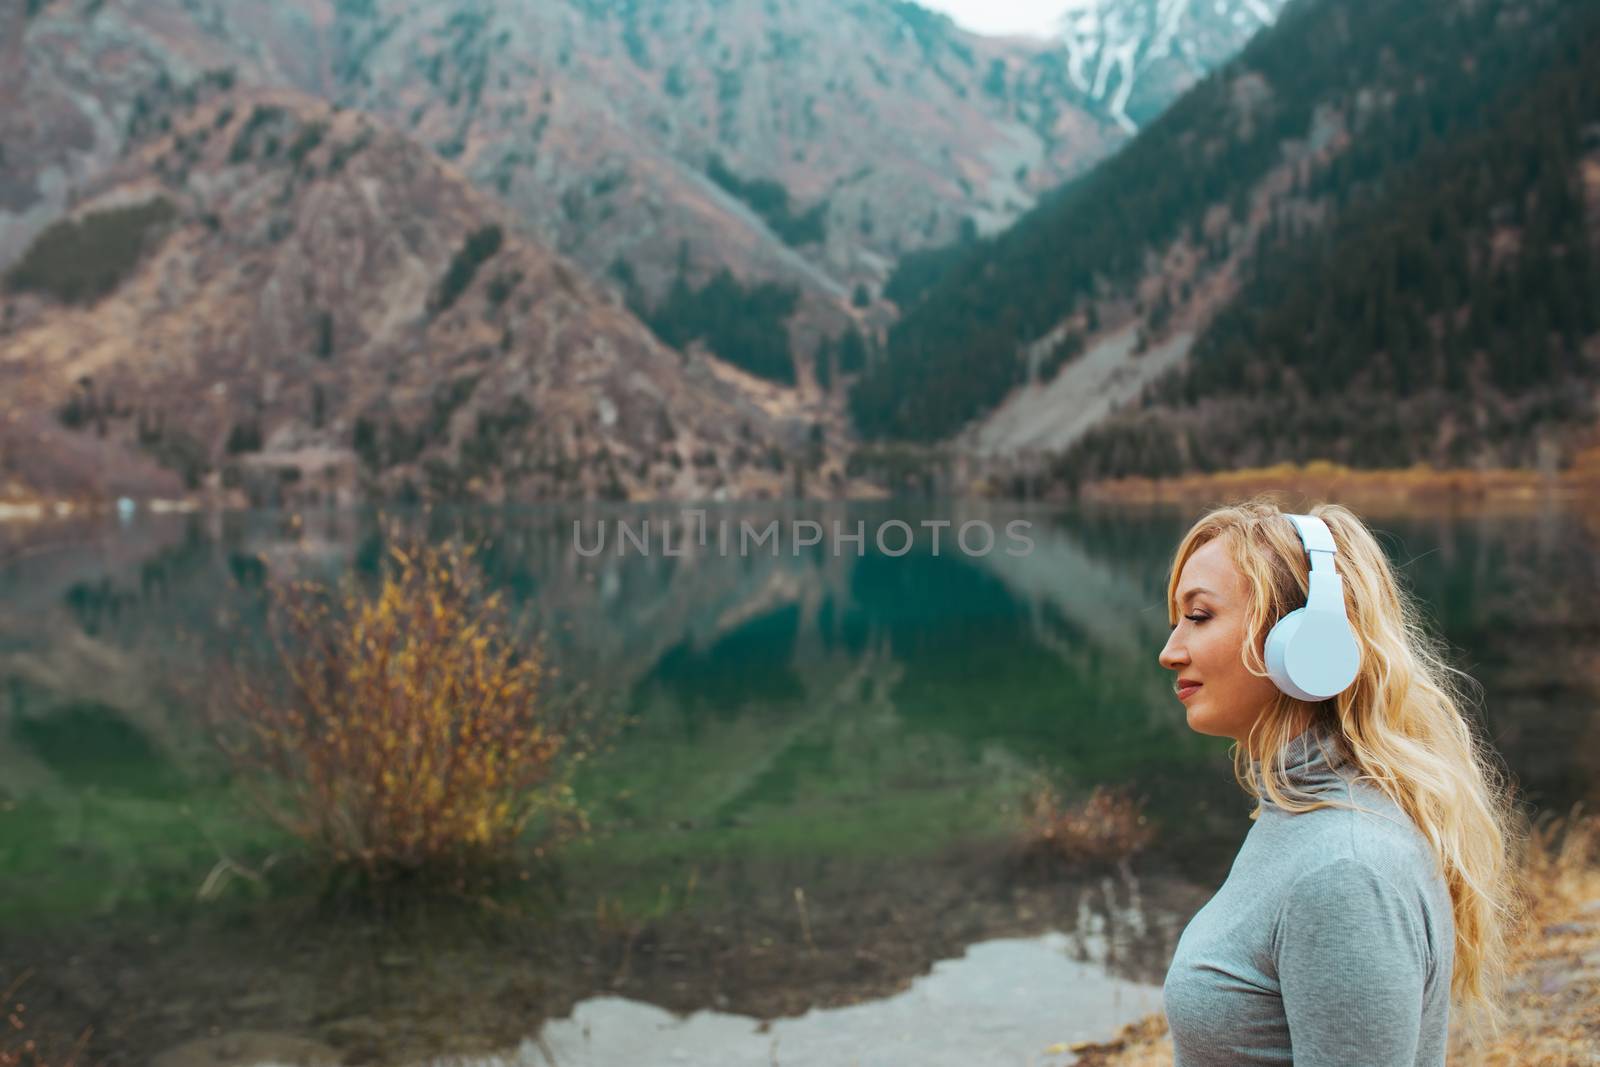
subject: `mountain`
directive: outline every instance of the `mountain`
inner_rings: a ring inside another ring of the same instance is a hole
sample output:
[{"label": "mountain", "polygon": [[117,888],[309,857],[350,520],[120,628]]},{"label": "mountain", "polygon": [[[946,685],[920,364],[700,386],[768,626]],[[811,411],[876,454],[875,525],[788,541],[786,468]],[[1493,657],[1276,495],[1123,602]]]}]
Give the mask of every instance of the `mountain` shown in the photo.
[{"label": "mountain", "polygon": [[[839,457],[852,443],[841,388],[871,360],[875,337],[899,310],[881,291],[896,264],[918,251],[995,232],[1127,136],[1061,43],[985,39],[901,0],[687,0],[669,5],[589,0],[292,0],[26,0],[0,11],[0,261],[8,275],[0,353],[8,389],[0,458],[13,492],[176,494],[197,483],[266,499],[286,494],[655,495],[829,490],[844,482]],[[313,221],[328,204],[343,206],[362,254],[379,256],[368,277],[339,271]],[[406,165],[394,174],[363,174],[358,190],[322,156],[363,144],[358,127]],[[519,272],[571,295],[543,334],[505,289]],[[456,277],[464,307],[487,285],[483,315],[453,334],[460,307],[416,298],[424,277],[434,292]],[[616,376],[586,409],[577,392],[594,351],[617,351]],[[242,115],[262,110],[259,152],[233,157]],[[645,433],[655,409],[684,433],[685,452]],[[1167,51],[1206,63],[1214,51],[1167,40]],[[202,140],[195,115],[206,109],[222,127]],[[247,278],[275,280],[254,301]]]},{"label": "mountain", "polygon": [[245,89],[221,75],[144,106],[123,159],[85,188],[71,216],[47,228],[9,271],[0,334],[0,490],[9,497],[139,495],[234,490],[255,501],[441,496],[500,498],[771,496],[795,490],[794,456],[812,448],[806,473],[831,490],[836,469],[812,442],[812,420],[789,413],[747,377],[694,349],[685,356],[662,346],[612,294],[594,286],[573,264],[521,235],[511,214],[438,156],[367,115],[283,90]]},{"label": "mountain", "polygon": [[[118,162],[131,125],[145,106],[140,98],[196,81],[209,70],[247,70],[256,82],[283,82],[288,73],[274,69],[260,70],[248,51],[249,34],[228,36],[212,33],[206,13],[158,0],[142,5],[109,4],[79,0],[25,0],[0,7],[0,160],[0,268],[15,262],[37,235],[69,208],[77,189]],[[283,9],[263,8],[264,16]]]},{"label": "mountain", "polygon": [[[774,0],[764,4],[544,2],[467,6],[414,1],[378,3],[370,20],[351,23],[350,61],[338,88],[346,102],[406,116],[420,133],[524,212],[559,247],[599,271],[623,255],[648,296],[657,296],[669,286],[682,239],[690,238],[690,264],[724,263],[743,276],[766,260],[791,262],[796,279],[847,298],[854,283],[882,278],[884,257],[955,235],[968,215],[989,230],[1014,217],[1037,193],[1095,160],[1118,138],[1062,75],[1047,48],[978,38],[913,4],[851,0]],[[656,253],[624,255],[642,241],[661,245]],[[735,246],[717,257],[704,246],[712,236],[718,246]],[[665,207],[681,203],[689,218],[677,219]]]},{"label": "mountain", "polygon": [[[1378,136],[1280,205],[1265,226],[1241,290],[1200,335],[1187,366],[1079,441],[1055,462],[1054,476],[1069,483],[1128,474],[1162,474],[1325,458],[1358,467],[1404,467],[1421,461],[1440,467],[1513,466],[1551,471],[1577,462],[1600,426],[1600,82],[1600,12],[1575,6],[1496,12],[1497,29],[1540,14],[1548,20],[1522,40],[1520,53],[1486,48],[1473,57],[1480,70],[1504,69],[1509,85],[1464,116],[1450,136],[1422,141],[1414,156],[1397,166],[1386,158],[1397,142]],[[1345,202],[1330,224],[1312,229],[1300,221],[1306,205],[1330,196]],[[1471,89],[1440,79],[1441,96]],[[1391,129],[1408,142],[1416,130]]]},{"label": "mountain", "polygon": [[1074,0],[1060,19],[1060,35],[1067,54],[1067,71],[1073,84],[1106,106],[1113,118],[1130,132],[1146,124],[1207,73],[1233,56],[1250,38],[1276,20],[1286,0]]},{"label": "mountain", "polygon": [[[702,332],[701,343],[756,372],[809,390],[811,358],[823,340],[879,331],[896,310],[877,299],[896,262],[908,252],[1001,229],[1062,181],[1084,171],[1125,139],[1120,124],[1155,113],[1197,70],[1226,56],[1257,24],[1249,19],[1131,7],[1098,7],[1093,52],[1085,22],[1067,43],[984,38],[903,0],[780,0],[734,5],[708,0],[653,4],[594,0],[299,0],[278,5],[205,0],[27,0],[1,14],[0,94],[17,104],[0,117],[0,266],[69,205],[74,188],[114,161],[141,98],[225,69],[246,85],[287,87],[376,114],[462,168],[479,186],[507,203],[540,241],[618,289],[660,333],[682,336],[704,303],[729,304],[752,325],[746,331]],[[780,361],[744,355],[749,333],[783,337],[790,352]]]},{"label": "mountain", "polygon": [[883,0],[777,0],[759,5],[601,3],[590,0],[359,0],[309,0],[275,5],[206,0],[33,0],[8,12],[3,76],[17,106],[0,123],[0,263],[9,262],[67,203],[73,187],[113,161],[141,96],[227,68],[245,85],[288,87],[376,114],[454,163],[510,206],[542,242],[625,291],[638,311],[659,312],[679,280],[696,291],[725,270],[746,289],[769,282],[795,293],[798,314],[775,324],[807,355],[821,338],[882,319],[863,313],[901,250],[954,238],[964,223],[993,230],[1030,205],[1038,193],[1101,157],[1122,135],[1064,76],[1058,54],[1043,45],[981,39],[912,4]]},{"label": "mountain", "polygon": [[1001,236],[975,242],[919,297],[851,398],[857,422],[872,436],[940,442],[993,458],[1033,461],[1065,451],[1054,470],[1066,482],[1121,473],[1166,473],[1287,459],[1327,458],[1357,465],[1559,463],[1594,420],[1596,183],[1594,68],[1595,8],[1573,0],[1486,0],[1466,7],[1450,0],[1319,2],[1290,4],[1280,19],[1088,176],[1067,186]]}]

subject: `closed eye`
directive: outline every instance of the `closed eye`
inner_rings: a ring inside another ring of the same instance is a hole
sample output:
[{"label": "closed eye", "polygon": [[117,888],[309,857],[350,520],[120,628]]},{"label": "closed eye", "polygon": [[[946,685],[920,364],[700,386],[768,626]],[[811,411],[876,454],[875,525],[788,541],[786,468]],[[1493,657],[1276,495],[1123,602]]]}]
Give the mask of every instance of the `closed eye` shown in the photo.
[{"label": "closed eye", "polygon": [[1203,614],[1195,614],[1193,615],[1186,615],[1183,617],[1197,624],[1202,623],[1211,617]]}]

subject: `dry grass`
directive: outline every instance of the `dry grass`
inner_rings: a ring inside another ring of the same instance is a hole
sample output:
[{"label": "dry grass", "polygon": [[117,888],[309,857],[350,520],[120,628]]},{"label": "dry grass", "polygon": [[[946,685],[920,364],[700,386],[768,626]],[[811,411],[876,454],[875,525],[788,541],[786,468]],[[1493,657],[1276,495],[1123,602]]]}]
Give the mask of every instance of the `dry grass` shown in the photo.
[{"label": "dry grass", "polygon": [[1513,944],[1502,1031],[1484,1041],[1472,1042],[1458,1034],[1454,1061],[1490,1067],[1549,1067],[1600,1062],[1600,816],[1581,817],[1576,813],[1564,819],[1543,819],[1528,836],[1523,860],[1525,912]]},{"label": "dry grass", "polygon": [[1394,508],[1402,509],[1416,499],[1473,501],[1475,505],[1496,504],[1516,507],[1543,503],[1553,496],[1580,503],[1593,498],[1600,485],[1600,444],[1578,451],[1568,469],[1549,473],[1526,469],[1441,469],[1423,465],[1394,469],[1355,469],[1323,460],[1193,474],[1166,478],[1130,477],[1097,481],[1084,488],[1086,498],[1146,502],[1188,502],[1204,498],[1230,499],[1274,491],[1288,491],[1307,498],[1361,504],[1365,510],[1381,513]]},{"label": "dry grass", "polygon": [[[1600,1062],[1600,892],[1600,817],[1574,814],[1564,819],[1543,818],[1529,835],[1520,861],[1525,909],[1513,938],[1504,1020],[1500,1032],[1485,1041],[1472,1041],[1462,1028],[1453,1034],[1449,1063],[1489,1067],[1565,1067]],[[1171,1067],[1172,1049],[1164,1018],[1156,1014],[1129,1026],[1109,1042],[1074,1046],[1079,1067]]]},{"label": "dry grass", "polygon": [[533,823],[546,845],[583,822],[565,775],[584,754],[578,716],[554,711],[542,692],[547,672],[539,646],[523,647],[513,639],[501,597],[487,594],[469,549],[408,544],[392,549],[375,591],[350,578],[337,591],[309,583],[276,587],[273,599],[276,670],[267,674],[235,672],[211,716],[216,738],[265,814],[306,844],[315,856],[341,870],[355,869],[369,885],[406,877],[460,882],[465,873],[509,864],[517,840]]},{"label": "dry grass", "polygon": [[1112,863],[1122,860],[1145,848],[1154,837],[1154,829],[1143,814],[1143,803],[1121,790],[1097,786],[1087,799],[1076,805],[1068,805],[1051,785],[1035,786],[1026,799],[1025,852],[1054,855],[1066,860]]},{"label": "dry grass", "polygon": [[1159,1014],[1150,1016],[1124,1027],[1113,1040],[1103,1043],[1085,1043],[1072,1046],[1078,1057],[1074,1062],[1077,1067],[1171,1067],[1173,1060],[1172,1048],[1167,1036],[1167,1026],[1165,1018]]},{"label": "dry grass", "polygon": [[90,1035],[87,1029],[69,1048],[57,1050],[53,1043],[37,1035],[36,1028],[30,1028],[26,1003],[20,999],[21,990],[31,974],[26,972],[0,991],[0,1067],[75,1067],[79,1064]]}]

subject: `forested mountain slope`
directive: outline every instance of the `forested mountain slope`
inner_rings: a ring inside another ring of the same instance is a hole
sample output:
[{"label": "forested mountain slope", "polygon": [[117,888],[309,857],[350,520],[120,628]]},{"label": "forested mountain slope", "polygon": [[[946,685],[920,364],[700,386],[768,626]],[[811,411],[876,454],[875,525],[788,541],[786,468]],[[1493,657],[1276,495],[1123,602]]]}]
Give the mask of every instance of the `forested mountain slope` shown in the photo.
[{"label": "forested mountain slope", "polygon": [[[930,440],[945,438],[990,409],[1040,366],[1037,340],[1055,340],[1043,363],[1052,372],[1103,330],[1133,322],[1152,344],[1182,320],[1204,328],[1182,375],[1163,385],[1141,431],[1122,423],[1081,444],[1062,471],[1082,477],[1117,471],[1227,465],[1288,451],[1371,464],[1440,457],[1514,460],[1516,450],[1483,452],[1541,417],[1529,405],[1540,388],[1581,408],[1582,393],[1562,386],[1560,375],[1584,375],[1581,340],[1594,330],[1594,83],[1595,7],[1572,0],[1487,0],[1481,3],[1310,0],[1292,5],[1235,60],[1188,94],[1122,151],[993,240],[972,242],[960,260],[920,297],[852,398],[856,420],[870,435]],[[1428,440],[1385,432],[1394,418],[1425,417],[1436,432],[1448,410],[1453,428]],[[1226,405],[1272,395],[1254,422]],[[1303,433],[1294,404],[1323,413],[1319,430]],[[1174,444],[1170,414],[1184,410],[1189,444]],[[1389,401],[1397,394],[1420,398],[1403,412]],[[1292,437],[1271,437],[1273,419],[1289,427]]]},{"label": "forested mountain slope", "polygon": [[1198,339],[1187,368],[1163,382],[1137,411],[1117,416],[1078,443],[1058,464],[1057,474],[1070,481],[1126,474],[1155,475],[1321,458],[1356,466],[1561,466],[1585,443],[1596,424],[1596,386],[1600,381],[1600,64],[1600,8],[1554,20],[1531,61],[1531,80],[1497,95],[1479,123],[1446,140],[1426,140],[1412,162],[1395,169],[1355,153],[1311,183],[1305,196],[1343,198],[1346,206],[1327,228],[1303,228],[1287,210],[1268,227],[1245,288]]}]

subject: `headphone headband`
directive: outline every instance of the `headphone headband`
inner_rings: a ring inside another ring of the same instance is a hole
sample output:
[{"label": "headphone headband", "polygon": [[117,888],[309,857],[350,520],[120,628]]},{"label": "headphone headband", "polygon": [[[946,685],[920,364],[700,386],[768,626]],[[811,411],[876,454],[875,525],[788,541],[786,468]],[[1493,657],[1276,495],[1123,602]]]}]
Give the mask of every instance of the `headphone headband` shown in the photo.
[{"label": "headphone headband", "polygon": [[1321,517],[1288,513],[1286,516],[1294,526],[1305,548],[1310,564],[1306,610],[1335,613],[1341,617],[1345,615],[1342,580],[1335,565],[1337,550],[1331,531]]},{"label": "headphone headband", "polygon": [[1310,562],[1306,605],[1287,614],[1267,635],[1265,650],[1269,676],[1281,690],[1300,699],[1311,701],[1326,699],[1348,688],[1358,672],[1360,652],[1346,614],[1342,579],[1336,568],[1337,547],[1328,525],[1316,515],[1286,514],[1299,536]]},{"label": "headphone headband", "polygon": [[1337,553],[1337,548],[1331,532],[1324,520],[1317,516],[1297,514],[1287,514],[1286,516],[1294,526],[1308,553],[1313,552]]}]

